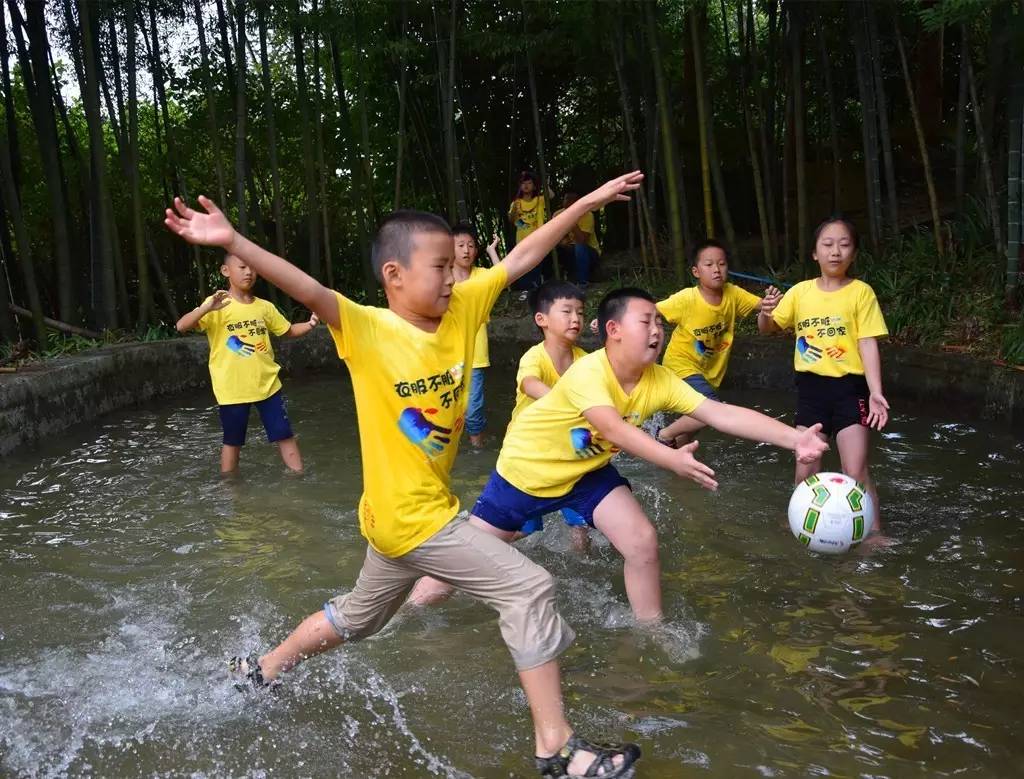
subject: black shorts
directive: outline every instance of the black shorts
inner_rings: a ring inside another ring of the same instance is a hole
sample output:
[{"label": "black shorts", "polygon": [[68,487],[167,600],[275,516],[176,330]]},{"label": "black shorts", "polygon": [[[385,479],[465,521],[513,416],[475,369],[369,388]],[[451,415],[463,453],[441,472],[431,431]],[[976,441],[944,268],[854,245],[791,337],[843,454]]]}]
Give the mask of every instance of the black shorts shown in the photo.
[{"label": "black shorts", "polygon": [[796,383],[798,396],[795,425],[806,427],[821,423],[823,433],[830,438],[845,428],[857,424],[867,426],[869,390],[864,375],[850,374],[840,377],[826,377],[802,371],[796,373]]}]

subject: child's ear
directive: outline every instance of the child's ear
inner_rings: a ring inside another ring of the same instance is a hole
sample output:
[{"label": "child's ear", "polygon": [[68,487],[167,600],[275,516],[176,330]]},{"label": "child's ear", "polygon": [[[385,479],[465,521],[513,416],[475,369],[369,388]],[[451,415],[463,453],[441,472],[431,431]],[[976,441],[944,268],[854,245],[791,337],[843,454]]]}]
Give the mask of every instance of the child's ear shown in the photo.
[{"label": "child's ear", "polygon": [[229,277],[229,270],[227,265],[226,263],[221,265],[220,271],[222,276],[226,278]]},{"label": "child's ear", "polygon": [[536,312],[534,315],[534,321],[537,326],[543,329],[547,326],[547,317],[544,313],[540,312]]},{"label": "child's ear", "polygon": [[691,273],[694,278],[699,278],[699,275],[698,270],[696,265],[692,265],[694,266],[691,266]]},{"label": "child's ear", "polygon": [[386,287],[401,286],[401,264],[396,260],[389,260],[382,265],[381,270],[382,283]]}]

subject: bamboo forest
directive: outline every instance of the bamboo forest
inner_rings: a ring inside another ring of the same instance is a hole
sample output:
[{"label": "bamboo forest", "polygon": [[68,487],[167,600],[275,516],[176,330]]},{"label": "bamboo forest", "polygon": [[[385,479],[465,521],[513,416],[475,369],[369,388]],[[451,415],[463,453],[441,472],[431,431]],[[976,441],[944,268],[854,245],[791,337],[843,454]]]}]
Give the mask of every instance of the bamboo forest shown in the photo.
[{"label": "bamboo forest", "polygon": [[607,210],[597,217],[605,252],[597,277],[669,287],[687,283],[686,246],[715,236],[732,248],[733,269],[795,281],[808,273],[813,226],[830,213],[845,213],[864,234],[860,272],[873,284],[899,341],[983,350],[991,358],[1024,362],[1024,326],[1020,322],[1021,185],[1024,100],[1024,4],[1016,0],[923,0],[916,2],[760,0],[454,0],[444,2],[345,0],[8,0],[2,4],[2,131],[0,135],[0,335],[4,357],[60,351],[69,342],[163,337],[176,319],[210,292],[219,278],[213,255],[177,241],[162,227],[163,212],[176,194],[190,202],[203,193],[222,206],[240,230],[329,285],[372,302],[380,294],[369,266],[369,242],[380,219],[395,208],[415,208],[474,223],[483,236],[497,232],[506,250],[515,236],[505,217],[522,171],[532,171],[557,202],[626,170],[643,169],[646,183],[627,208]]}]

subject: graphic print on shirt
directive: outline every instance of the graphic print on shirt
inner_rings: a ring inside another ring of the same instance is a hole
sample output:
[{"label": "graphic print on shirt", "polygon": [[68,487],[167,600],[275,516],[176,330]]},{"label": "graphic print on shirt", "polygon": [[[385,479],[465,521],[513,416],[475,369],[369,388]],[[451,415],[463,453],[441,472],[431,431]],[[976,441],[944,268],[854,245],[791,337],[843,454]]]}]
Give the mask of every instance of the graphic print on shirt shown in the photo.
[{"label": "graphic print on shirt", "polygon": [[811,317],[797,323],[796,329],[799,336],[796,341],[796,349],[802,359],[809,364],[813,364],[822,358],[823,354],[836,361],[841,361],[847,350],[836,344],[828,344],[828,340],[844,336],[848,333],[841,316],[837,315],[823,317]]},{"label": "graphic print on shirt", "polygon": [[230,335],[227,340],[227,345],[228,349],[242,357],[248,357],[257,351],[262,352],[266,352],[267,347],[262,341],[256,344],[251,344],[244,341],[236,335]]},{"label": "graphic print on shirt", "polygon": [[443,413],[441,408],[448,409],[459,401],[464,391],[464,363],[460,362],[446,371],[410,381],[401,381],[394,384],[395,393],[402,399],[432,395],[441,407],[430,406],[410,406],[403,409],[397,421],[398,427],[406,438],[432,459],[442,454],[453,440],[457,440],[465,420],[460,414],[451,428],[441,424],[435,417]]}]

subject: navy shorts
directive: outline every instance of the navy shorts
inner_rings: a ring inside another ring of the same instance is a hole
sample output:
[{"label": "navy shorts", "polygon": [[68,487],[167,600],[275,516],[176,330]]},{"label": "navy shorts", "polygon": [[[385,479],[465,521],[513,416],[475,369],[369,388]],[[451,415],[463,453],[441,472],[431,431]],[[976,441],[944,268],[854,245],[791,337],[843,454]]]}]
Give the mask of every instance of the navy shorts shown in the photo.
[{"label": "navy shorts", "polygon": [[275,442],[292,438],[293,434],[287,414],[283,390],[279,390],[265,400],[257,402],[220,405],[219,411],[223,432],[223,445],[240,447],[245,444],[251,406],[255,406],[260,416],[269,442]]},{"label": "navy shorts", "polygon": [[542,517],[547,514],[566,509],[576,514],[586,525],[593,526],[593,512],[602,500],[612,491],[620,486],[630,487],[629,483],[610,463],[583,476],[567,494],[558,497],[546,498],[529,495],[508,482],[495,470],[473,508],[472,514],[502,530],[528,533],[543,528]]},{"label": "navy shorts", "polygon": [[720,401],[715,388],[708,382],[704,376],[698,373],[686,377],[682,380],[699,393],[711,400]]},{"label": "navy shorts", "polygon": [[827,377],[804,371],[796,372],[796,383],[798,396],[795,425],[809,427],[817,423],[822,423],[822,433],[829,437],[852,425],[867,425],[869,391],[865,376],[851,373],[841,377]]}]

